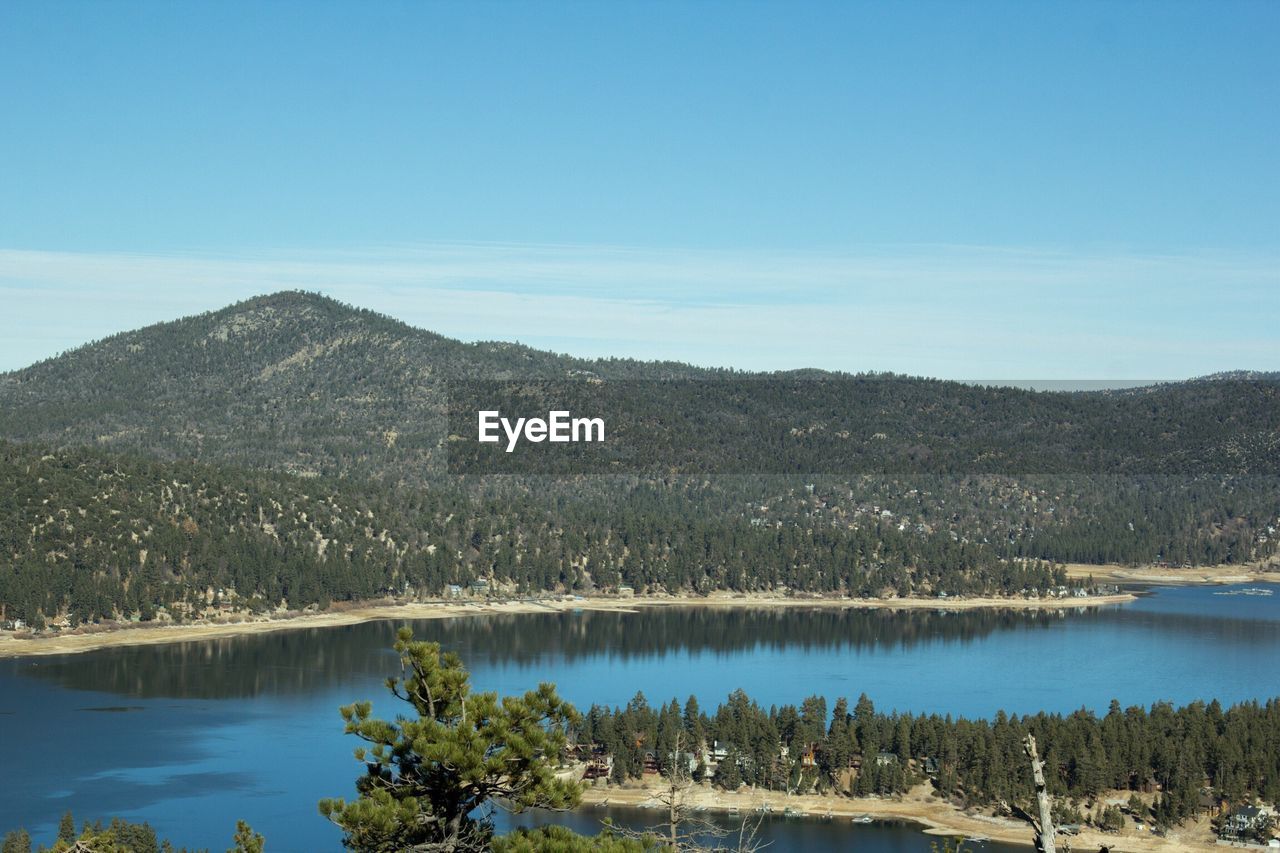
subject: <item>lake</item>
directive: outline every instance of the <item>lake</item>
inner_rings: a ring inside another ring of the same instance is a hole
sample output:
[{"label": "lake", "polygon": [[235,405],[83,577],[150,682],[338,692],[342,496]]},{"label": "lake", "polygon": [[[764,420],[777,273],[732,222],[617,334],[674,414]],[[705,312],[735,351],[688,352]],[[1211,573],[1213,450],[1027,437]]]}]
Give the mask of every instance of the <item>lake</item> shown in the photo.
[{"label": "lake", "polygon": [[[642,691],[652,704],[695,694],[707,712],[739,686],[766,707],[821,693],[830,699],[868,694],[879,708],[979,716],[1086,707],[1103,713],[1113,697],[1124,705],[1217,698],[1225,703],[1276,696],[1275,662],[1280,661],[1280,596],[1219,595],[1237,588],[1158,588],[1129,604],[1071,611],[903,611],[806,608],[743,610],[684,608],[475,617],[411,622],[419,637],[436,640],[463,656],[477,688],[511,693],[551,680],[583,710],[593,702],[621,705]],[[339,849],[339,834],[315,811],[318,798],[350,795],[361,767],[351,756],[356,743],[343,735],[337,706],[369,697],[385,715],[398,711],[381,684],[397,667],[390,645],[400,621],[324,629],[305,629],[167,645],[124,647],[74,655],[0,661],[0,747],[7,779],[0,802],[0,831],[24,825],[47,844],[62,812],[71,807],[79,819],[117,815],[150,822],[176,843],[226,850],[237,818],[249,819],[275,853]],[[774,818],[766,828],[774,851],[821,849],[846,841],[863,850],[928,850],[930,838],[899,824],[865,826]],[[605,810],[593,809],[556,818],[593,832]],[[618,822],[652,822],[652,813],[611,809]]]}]

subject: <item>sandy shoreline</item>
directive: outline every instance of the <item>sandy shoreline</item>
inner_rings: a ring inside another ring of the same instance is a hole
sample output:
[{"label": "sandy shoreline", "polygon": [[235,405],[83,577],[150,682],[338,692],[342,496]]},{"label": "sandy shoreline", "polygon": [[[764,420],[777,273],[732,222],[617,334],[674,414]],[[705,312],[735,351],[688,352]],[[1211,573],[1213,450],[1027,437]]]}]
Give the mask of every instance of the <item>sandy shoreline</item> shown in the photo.
[{"label": "sandy shoreline", "polygon": [[[649,607],[777,608],[794,607],[960,610],[987,608],[1028,609],[1055,609],[1115,604],[1134,600],[1134,594],[1121,593],[1110,595],[1055,599],[1028,599],[985,597],[963,598],[902,598],[876,599],[787,597],[775,595],[716,593],[706,597],[656,596],[627,598],[599,597],[586,598],[554,597],[497,602],[477,601],[444,601],[415,603],[371,602],[319,613],[294,613],[265,618],[180,625],[130,626],[97,628],[89,631],[19,640],[12,632],[0,631],[0,658],[74,653],[114,646],[153,644],[199,640],[291,629],[335,627],[376,620],[448,618],[484,614],[554,612],[574,609],[623,611]],[[1155,566],[1136,567],[1066,563],[1067,576],[1078,581],[1090,577],[1097,583],[1168,585],[1218,585],[1248,583],[1280,583],[1280,565],[1273,562],[1258,565],[1201,567],[1181,569]]]},{"label": "sandy shoreline", "polygon": [[1133,594],[1123,593],[1113,595],[1055,599],[1021,599],[986,597],[937,599],[933,598],[861,599],[796,598],[765,595],[714,594],[705,598],[658,596],[628,598],[583,598],[561,597],[498,602],[369,603],[348,609],[264,619],[179,625],[132,626],[21,639],[10,632],[0,632],[0,658],[78,653],[115,646],[158,644],[202,640],[286,630],[336,627],[377,620],[453,618],[478,615],[561,612],[570,610],[625,611],[658,607],[690,607],[778,609],[796,607],[957,610],[988,608],[1025,609],[1056,609],[1116,604],[1134,600]]},{"label": "sandy shoreline", "polygon": [[1091,577],[1098,583],[1137,583],[1159,585],[1219,585],[1245,583],[1280,583],[1280,571],[1273,565],[1258,566],[1240,565],[1212,566],[1181,569],[1155,566],[1133,567],[1117,565],[1097,565],[1068,563],[1066,567],[1068,578],[1083,579]]},{"label": "sandy shoreline", "polygon": [[[996,841],[1033,847],[1033,832],[1024,821],[962,811],[932,796],[927,783],[898,798],[853,798],[838,796],[808,795],[788,796],[782,793],[744,790],[732,793],[696,785],[685,795],[688,804],[714,813],[737,809],[743,817],[762,807],[768,807],[773,815],[782,815],[787,808],[796,816],[847,822],[853,828],[852,818],[866,814],[876,820],[896,820],[919,824],[925,833],[939,836],[972,838],[983,837]],[[1073,850],[1096,850],[1104,845],[1115,851],[1131,851],[1135,853],[1212,850],[1217,848],[1207,825],[1199,821],[1171,831],[1165,839],[1129,826],[1120,833],[1105,833],[1087,829],[1069,838]],[[583,806],[622,805],[653,808],[655,825],[665,819],[665,812],[655,798],[659,788],[636,784],[621,787],[599,785],[588,787],[583,794]]]}]

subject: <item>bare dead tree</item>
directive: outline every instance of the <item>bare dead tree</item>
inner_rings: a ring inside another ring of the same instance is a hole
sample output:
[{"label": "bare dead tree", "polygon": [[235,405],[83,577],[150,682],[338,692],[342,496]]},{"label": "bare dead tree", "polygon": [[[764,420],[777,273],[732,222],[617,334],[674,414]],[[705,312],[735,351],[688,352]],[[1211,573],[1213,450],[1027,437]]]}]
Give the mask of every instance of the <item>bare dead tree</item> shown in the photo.
[{"label": "bare dead tree", "polygon": [[744,817],[736,833],[736,842],[727,840],[734,833],[698,811],[692,801],[694,785],[688,769],[687,758],[682,749],[683,733],[678,731],[672,753],[667,784],[654,797],[665,809],[666,821],[640,830],[613,827],[614,831],[626,837],[640,838],[656,836],[665,838],[669,849],[681,853],[702,853],[706,851],[737,851],[741,853],[754,853],[769,845],[758,838],[761,815]]},{"label": "bare dead tree", "polygon": [[754,816],[744,816],[737,831],[737,847],[731,848],[739,853],[754,853],[767,847],[772,843],[760,838],[759,832],[763,819],[763,813],[758,813]]},{"label": "bare dead tree", "polygon": [[1036,846],[1043,853],[1055,853],[1055,829],[1052,817],[1051,799],[1048,793],[1043,771],[1043,763],[1039,758],[1035,739],[1029,733],[1024,742],[1024,749],[1031,762],[1039,815],[1039,819],[1036,836]]}]

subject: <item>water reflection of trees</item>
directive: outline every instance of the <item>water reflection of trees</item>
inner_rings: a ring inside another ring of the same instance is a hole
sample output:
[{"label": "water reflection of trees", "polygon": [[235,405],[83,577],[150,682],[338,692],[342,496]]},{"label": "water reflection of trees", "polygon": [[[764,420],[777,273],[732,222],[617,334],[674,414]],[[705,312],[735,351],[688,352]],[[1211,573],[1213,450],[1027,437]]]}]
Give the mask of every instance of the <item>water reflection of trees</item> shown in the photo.
[{"label": "water reflection of trees", "polygon": [[[1168,632],[1206,635],[1206,640],[1228,647],[1280,646],[1280,621],[1232,618],[1217,612],[1198,613],[1146,611],[1140,608],[1090,608],[1083,612],[988,610],[956,612],[813,608],[727,610],[707,608],[647,609],[632,613],[582,611],[559,613],[491,615],[412,622],[417,634],[458,652],[473,669],[502,665],[533,666],[553,680],[561,664],[599,656],[628,660],[676,654],[730,654],[787,650],[809,653],[907,650],[931,644],[969,644],[1003,631],[1034,631],[1069,623],[1084,630],[1122,625],[1152,639]],[[399,622],[383,621],[339,628],[294,630],[163,645],[126,647],[11,664],[18,672],[58,682],[65,687],[136,697],[225,698],[316,693],[369,679],[371,691],[397,665],[390,649]]]},{"label": "water reflection of trees", "polygon": [[423,634],[461,652],[470,662],[495,664],[504,663],[528,664],[550,656],[568,661],[606,654],[627,659],[691,652],[729,654],[755,650],[789,650],[902,649],[930,642],[971,642],[1001,630],[1047,625],[1062,618],[1062,613],[1002,611],[941,612],[814,608],[726,610],[691,608],[648,610],[623,614],[587,611],[533,617],[505,616],[456,620],[423,626]]},{"label": "water reflection of trees", "polygon": [[19,664],[20,674],[58,681],[62,687],[146,698],[225,698],[313,693],[348,684],[362,674],[385,676],[395,664],[389,649],[395,631],[391,623],[369,623],[354,631],[343,629],[307,629],[158,645],[121,647]]},{"label": "water reflection of trees", "polygon": [[[972,611],[965,612],[805,609],[753,610],[674,608],[631,613],[591,612],[493,615],[413,622],[416,633],[462,654],[470,666],[567,661],[605,655],[626,659],[690,653],[730,654],[758,649],[789,649],[813,652],[852,649],[903,649],[931,642],[970,642],[1002,630],[1049,625],[1065,617],[1057,612]],[[311,693],[344,686],[363,677],[380,680],[396,665],[390,647],[400,622],[383,621],[339,628],[285,631],[161,645],[122,647],[16,665],[20,673],[59,682],[64,687],[138,697],[221,698]]]}]

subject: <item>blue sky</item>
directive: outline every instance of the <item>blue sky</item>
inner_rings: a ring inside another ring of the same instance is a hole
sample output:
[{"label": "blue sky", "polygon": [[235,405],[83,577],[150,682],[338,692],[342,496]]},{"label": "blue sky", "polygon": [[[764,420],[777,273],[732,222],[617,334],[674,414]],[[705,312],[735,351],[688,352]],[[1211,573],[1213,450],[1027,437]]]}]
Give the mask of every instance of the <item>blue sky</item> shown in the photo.
[{"label": "blue sky", "polygon": [[9,3],[0,5],[0,301],[0,369],[15,368],[89,339],[288,286],[316,289],[464,339],[503,338],[585,355],[621,354],[758,368],[884,369],[951,377],[1170,378],[1235,368],[1280,369],[1280,3],[744,3]]}]

